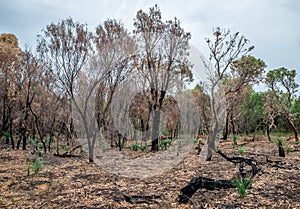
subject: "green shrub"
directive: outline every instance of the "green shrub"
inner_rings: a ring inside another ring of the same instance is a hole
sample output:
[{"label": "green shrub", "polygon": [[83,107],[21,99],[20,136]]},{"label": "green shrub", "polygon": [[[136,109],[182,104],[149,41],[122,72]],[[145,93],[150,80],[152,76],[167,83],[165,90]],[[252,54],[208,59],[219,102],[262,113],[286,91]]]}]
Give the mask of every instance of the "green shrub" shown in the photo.
[{"label": "green shrub", "polygon": [[44,161],[41,161],[40,158],[36,158],[36,159],[33,164],[32,166],[31,163],[32,162],[29,162],[26,168],[27,176],[30,176],[30,170],[33,170],[36,177],[37,175],[38,177],[39,173],[44,165]]},{"label": "green shrub", "polygon": [[281,138],[276,138],[278,139],[274,142],[278,147],[282,147],[283,145],[283,139]]},{"label": "green shrub", "polygon": [[12,194],[11,199],[11,203],[14,204],[15,204],[14,194],[13,196]]},{"label": "green shrub", "polygon": [[121,145],[120,143],[121,148],[125,148],[127,143],[127,141],[125,140],[121,140]]},{"label": "green shrub", "polygon": [[131,145],[131,149],[134,151],[138,151],[139,148],[143,153],[147,148],[147,146],[138,144],[133,144],[135,145]]},{"label": "green shrub", "polygon": [[38,158],[37,157],[34,163],[33,168],[35,175],[36,176],[38,176],[40,171],[42,168],[44,164],[45,163]]},{"label": "green shrub", "polygon": [[246,149],[245,145],[244,147],[243,145],[241,148],[236,151],[240,154],[241,154],[241,155],[245,153]]},{"label": "green shrub", "polygon": [[6,139],[9,139],[10,138],[10,134],[8,132],[4,132],[2,136],[3,137]]},{"label": "green shrub", "polygon": [[286,147],[285,152],[288,153],[292,152],[292,148],[290,147]]},{"label": "green shrub", "polygon": [[238,192],[238,193],[242,198],[245,197],[246,193],[246,190],[251,186],[252,182],[250,179],[242,178],[243,177],[238,177],[236,178],[232,181],[233,185],[237,188]]},{"label": "green shrub", "polygon": [[240,138],[236,135],[234,135],[232,136],[233,144],[236,145],[237,145],[237,140]]},{"label": "green shrub", "polygon": [[192,142],[196,144],[198,141],[196,138],[192,138]]},{"label": "green shrub", "polygon": [[147,148],[147,146],[143,145],[145,146],[139,146],[140,149],[143,153]]},{"label": "green shrub", "polygon": [[171,145],[172,141],[171,139],[165,139],[161,141],[159,145],[160,148],[162,149],[166,149]]}]

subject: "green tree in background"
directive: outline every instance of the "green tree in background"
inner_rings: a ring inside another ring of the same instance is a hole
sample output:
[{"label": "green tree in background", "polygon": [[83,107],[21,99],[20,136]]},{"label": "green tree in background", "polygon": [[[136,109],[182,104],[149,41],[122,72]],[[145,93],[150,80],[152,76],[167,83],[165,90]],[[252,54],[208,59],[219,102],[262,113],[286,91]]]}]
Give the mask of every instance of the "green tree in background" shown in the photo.
[{"label": "green tree in background", "polygon": [[266,78],[265,82],[269,90],[265,98],[266,105],[268,106],[271,111],[275,112],[286,120],[292,129],[294,133],[296,142],[298,139],[298,131],[295,125],[295,114],[292,113],[292,106],[295,99],[295,95],[297,91],[298,85],[295,80],[296,75],[296,71],[287,69],[282,67],[268,72]]}]

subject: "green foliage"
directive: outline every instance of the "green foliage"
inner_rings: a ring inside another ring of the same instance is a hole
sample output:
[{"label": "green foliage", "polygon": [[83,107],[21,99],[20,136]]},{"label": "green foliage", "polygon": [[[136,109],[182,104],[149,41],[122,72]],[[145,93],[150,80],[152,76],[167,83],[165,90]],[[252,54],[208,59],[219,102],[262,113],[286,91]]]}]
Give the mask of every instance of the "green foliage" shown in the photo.
[{"label": "green foliage", "polygon": [[273,143],[277,145],[278,147],[282,147],[283,145],[283,139],[281,138],[276,138],[278,139],[273,142]]},{"label": "green foliage", "polygon": [[31,162],[29,162],[26,168],[27,177],[28,176],[30,176],[30,170],[33,170],[36,177],[37,176],[38,176],[40,171],[44,165],[44,161],[41,161],[40,158],[36,158],[32,166]]},{"label": "green foliage", "polygon": [[2,136],[3,137],[6,139],[9,139],[10,138],[10,134],[8,132],[4,132]]},{"label": "green foliage", "polygon": [[266,83],[267,85],[274,93],[279,94],[281,95],[285,93],[284,90],[285,90],[288,94],[289,99],[291,96],[297,92],[298,85],[295,80],[296,76],[296,70],[289,70],[285,68],[282,67],[268,72],[266,78]]},{"label": "green foliage", "polygon": [[246,148],[247,147],[243,146],[237,150],[238,153],[242,155],[243,154],[245,153],[246,149]]},{"label": "green foliage", "polygon": [[29,142],[31,146],[35,149],[36,153],[38,156],[39,157],[43,156],[42,155],[42,152],[39,150],[42,149],[43,145],[43,143],[38,141],[35,137],[33,138],[29,138]]},{"label": "green foliage", "polygon": [[240,107],[241,112],[242,114],[242,118],[246,120],[242,121],[245,129],[249,131],[247,132],[253,133],[255,130],[258,123],[261,119],[265,117],[265,112],[264,105],[261,93],[258,93],[253,90],[251,90],[245,97],[245,101]]},{"label": "green foliage", "polygon": [[292,148],[290,147],[286,147],[285,152],[288,153],[292,152]]},{"label": "green foliage", "polygon": [[159,145],[160,148],[162,149],[166,149],[171,145],[172,141],[171,139],[165,139],[161,141]]},{"label": "green foliage", "polygon": [[125,140],[121,140],[121,145],[120,143],[121,148],[125,148],[127,144],[127,141]]},{"label": "green foliage", "polygon": [[37,157],[35,161],[32,169],[34,170],[35,176],[38,176],[40,171],[42,168],[44,164],[45,163],[38,158]]},{"label": "green foliage", "polygon": [[131,148],[133,151],[137,151],[139,146],[138,144],[133,144],[132,146],[131,144]]},{"label": "green foliage", "polygon": [[140,149],[143,153],[147,148],[148,147],[144,145],[142,146],[143,145],[139,146]]},{"label": "green foliage", "polygon": [[143,153],[147,148],[147,146],[138,144],[133,144],[132,146],[131,144],[131,149],[134,151],[138,151],[139,148]]},{"label": "green foliage", "polygon": [[196,138],[192,138],[192,141],[195,145],[198,141]]},{"label": "green foliage", "polygon": [[232,136],[233,142],[234,143],[232,144],[237,145],[237,140],[240,138],[236,135],[234,135]]},{"label": "green foliage", "polygon": [[240,177],[236,177],[238,178],[233,179],[232,184],[233,182],[233,185],[237,188],[238,192],[238,193],[242,198],[245,197],[246,193],[246,189],[247,191],[248,187],[249,189],[252,183],[252,180]]},{"label": "green foliage", "polygon": [[167,128],[166,127],[162,127],[161,130],[161,134],[163,134],[165,136],[169,136],[170,134]]},{"label": "green foliage", "polygon": [[13,196],[12,194],[11,199],[11,203],[14,204],[15,204],[14,194]]},{"label": "green foliage", "polygon": [[68,144],[63,144],[62,147],[62,149],[67,150],[69,146]]}]

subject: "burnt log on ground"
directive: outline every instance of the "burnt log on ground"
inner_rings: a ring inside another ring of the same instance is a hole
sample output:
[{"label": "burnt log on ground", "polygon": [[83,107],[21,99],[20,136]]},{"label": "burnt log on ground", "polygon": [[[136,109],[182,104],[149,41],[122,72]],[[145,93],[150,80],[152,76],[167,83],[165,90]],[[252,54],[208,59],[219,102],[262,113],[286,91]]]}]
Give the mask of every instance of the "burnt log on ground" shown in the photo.
[{"label": "burnt log on ground", "polygon": [[[198,189],[203,188],[208,190],[223,189],[234,188],[236,187],[233,183],[232,179],[234,179],[234,177],[231,178],[231,180],[217,180],[209,178],[203,177],[193,177],[189,183],[189,184],[184,187],[181,189],[181,193],[178,198],[178,202],[183,203],[187,203],[189,200]],[[239,171],[238,175],[243,178],[252,179],[260,170],[261,169],[257,167],[257,163],[254,160],[241,157],[229,157],[223,153],[219,150],[216,152],[222,156],[222,157],[228,161],[236,164],[240,164]],[[245,164],[246,164],[252,168],[249,170],[245,170],[244,165]]]},{"label": "burnt log on ground", "polygon": [[208,190],[220,189],[222,188],[224,189],[233,188],[235,187],[230,180],[216,180],[204,177],[193,177],[187,186],[186,186],[181,189],[181,193],[179,196],[178,202],[181,203],[187,203],[188,201],[198,189],[203,188],[207,189]]}]

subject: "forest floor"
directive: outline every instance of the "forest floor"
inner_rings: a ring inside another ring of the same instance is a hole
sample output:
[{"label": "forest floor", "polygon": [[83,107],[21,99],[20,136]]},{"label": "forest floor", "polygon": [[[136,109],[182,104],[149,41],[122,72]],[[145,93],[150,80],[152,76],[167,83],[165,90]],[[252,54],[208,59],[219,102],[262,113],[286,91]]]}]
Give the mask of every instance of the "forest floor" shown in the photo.
[{"label": "forest floor", "polygon": [[[67,158],[56,157],[50,154],[41,156],[45,164],[37,177],[31,170],[28,176],[27,171],[28,163],[34,159],[29,151],[10,150],[2,147],[0,151],[0,208],[133,208],[242,208],[300,208],[300,145],[295,144],[293,139],[284,138],[284,146],[287,152],[285,158],[278,158],[278,149],[275,144],[270,143],[262,137],[253,142],[248,138],[240,138],[236,147],[232,147],[232,140],[224,141],[220,143],[218,148],[229,156],[238,156],[237,150],[243,146],[247,148],[242,157],[256,160],[261,170],[253,179],[251,187],[244,198],[238,197],[237,188],[212,190],[199,189],[192,197],[188,204],[180,204],[177,200],[181,188],[188,184],[192,177],[200,176],[218,179],[231,179],[234,174],[238,172],[238,166],[231,163],[215,153],[211,162],[199,162],[199,157],[194,146],[186,157],[178,164],[164,173],[146,178],[131,178],[109,173],[104,169],[96,164],[89,164],[87,156],[82,154]],[[151,153],[145,151],[145,155],[151,155]],[[144,155],[140,150],[138,155]],[[124,152],[133,152],[126,149]]]}]

